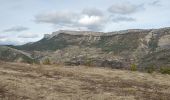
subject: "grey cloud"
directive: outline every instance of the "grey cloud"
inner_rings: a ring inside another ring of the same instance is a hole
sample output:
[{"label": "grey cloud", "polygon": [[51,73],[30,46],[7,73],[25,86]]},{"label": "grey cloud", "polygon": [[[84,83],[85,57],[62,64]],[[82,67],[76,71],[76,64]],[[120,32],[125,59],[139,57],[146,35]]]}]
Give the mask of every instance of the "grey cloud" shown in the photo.
[{"label": "grey cloud", "polygon": [[[35,17],[35,22],[38,23],[46,23],[54,25],[59,27],[64,26],[62,27],[67,27],[68,29],[72,27],[77,27],[77,29],[80,29],[81,28],[90,30],[95,31],[99,29],[101,30],[102,29],[101,27],[103,23],[103,21],[100,21],[105,17],[102,17],[102,12],[100,10],[96,9],[92,10],[93,9],[87,9],[83,10],[81,13],[65,12],[55,12],[40,14],[36,16]],[[80,22],[81,19],[81,24]]]},{"label": "grey cloud", "polygon": [[[93,9],[91,8],[85,9],[79,13],[69,12],[53,12],[40,14],[36,16],[35,17],[35,22],[38,23],[46,23],[51,24],[58,28],[65,29],[76,29],[74,30],[85,29],[91,31],[99,31],[103,30],[107,23],[110,22],[116,22],[114,23],[123,22],[130,22],[135,21],[135,19],[130,17],[127,17],[126,14],[129,14],[137,11],[138,9],[138,7],[133,5],[127,4],[129,5],[116,5],[115,8],[117,8],[113,10],[112,11],[110,7],[111,12],[118,13],[118,15],[117,16],[109,17],[109,15],[105,15],[101,10],[94,8]],[[113,9],[113,7],[111,8]]]},{"label": "grey cloud", "polygon": [[36,16],[35,17],[35,22],[40,23],[44,23],[57,24],[61,24],[59,25],[74,23],[75,19],[77,19],[77,15],[75,13],[65,12],[52,12],[48,13],[40,14]]},{"label": "grey cloud", "polygon": [[136,21],[136,19],[131,17],[121,16],[117,16],[119,17],[114,17],[113,16],[112,21],[116,23],[121,22],[131,22]]},{"label": "grey cloud", "polygon": [[149,4],[149,5],[154,6],[161,6],[160,1],[161,0],[156,0],[150,3]]},{"label": "grey cloud", "polygon": [[21,26],[15,26],[17,27],[13,27],[8,29],[3,30],[3,32],[20,32],[28,30],[29,28]]},{"label": "grey cloud", "polygon": [[123,15],[130,14],[134,13],[141,9],[143,6],[144,5],[135,5],[127,3],[120,3],[118,4],[113,4],[110,8],[109,6],[108,11],[114,14],[119,14]]},{"label": "grey cloud", "polygon": [[91,8],[87,9],[85,9],[81,12],[84,14],[91,16],[103,16],[103,12],[101,10],[94,8],[89,9]]}]

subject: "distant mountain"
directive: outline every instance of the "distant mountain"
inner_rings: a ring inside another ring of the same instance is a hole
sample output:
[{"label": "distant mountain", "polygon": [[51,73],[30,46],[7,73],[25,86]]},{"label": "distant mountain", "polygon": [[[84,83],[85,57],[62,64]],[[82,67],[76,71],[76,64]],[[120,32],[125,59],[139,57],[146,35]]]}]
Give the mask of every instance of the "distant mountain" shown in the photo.
[{"label": "distant mountain", "polygon": [[[135,64],[139,66],[139,68],[143,68],[147,66],[149,66],[153,64],[156,66],[166,65],[165,66],[169,65],[169,60],[166,59],[169,56],[165,55],[165,56],[161,53],[166,53],[164,52],[165,50],[168,54],[170,50],[170,28],[162,28],[160,29],[148,29],[144,30],[140,29],[134,29],[121,31],[104,33],[100,32],[77,31],[63,31],[65,30],[54,32],[50,35],[49,34],[45,35],[43,39],[39,41],[32,43],[27,44],[20,46],[12,46],[12,48],[25,51],[25,52],[30,53],[32,57],[40,61],[40,62],[47,58],[49,58],[52,63],[60,63],[76,65],[81,65],[100,66],[118,68],[129,68],[130,64]],[[165,60],[158,60],[157,57],[157,53],[162,57],[165,59]],[[155,63],[158,63],[159,61],[160,65]],[[166,60],[166,63],[164,63],[165,61]]]}]

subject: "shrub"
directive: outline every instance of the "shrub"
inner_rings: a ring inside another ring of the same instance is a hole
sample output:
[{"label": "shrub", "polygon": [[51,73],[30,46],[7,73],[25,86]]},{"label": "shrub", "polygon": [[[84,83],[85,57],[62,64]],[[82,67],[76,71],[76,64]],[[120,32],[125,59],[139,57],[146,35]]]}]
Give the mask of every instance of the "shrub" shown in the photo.
[{"label": "shrub", "polygon": [[170,67],[162,67],[161,69],[160,67],[160,72],[163,74],[170,74]]},{"label": "shrub", "polygon": [[137,71],[137,65],[135,64],[131,64],[131,68],[130,66],[131,71]]},{"label": "shrub", "polygon": [[85,65],[87,66],[91,66],[92,62],[92,60],[90,59],[86,59]]},{"label": "shrub", "polygon": [[49,58],[46,58],[43,62],[44,65],[50,65],[51,63]]},{"label": "shrub", "polygon": [[146,67],[145,70],[149,73],[153,73],[155,71],[155,67],[153,66],[148,66],[150,67]]}]

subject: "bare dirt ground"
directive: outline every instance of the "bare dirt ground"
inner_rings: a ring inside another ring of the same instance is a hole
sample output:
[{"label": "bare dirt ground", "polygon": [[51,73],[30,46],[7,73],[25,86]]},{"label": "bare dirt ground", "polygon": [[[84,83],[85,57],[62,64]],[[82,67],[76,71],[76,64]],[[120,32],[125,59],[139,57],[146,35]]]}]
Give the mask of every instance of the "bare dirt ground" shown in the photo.
[{"label": "bare dirt ground", "polygon": [[120,70],[116,70],[105,68],[98,68],[82,66],[61,66],[53,65],[49,66],[41,65],[30,65],[24,64],[10,63],[0,62],[0,100],[170,100],[170,75],[164,75],[157,73],[149,74],[145,73],[128,71]]}]

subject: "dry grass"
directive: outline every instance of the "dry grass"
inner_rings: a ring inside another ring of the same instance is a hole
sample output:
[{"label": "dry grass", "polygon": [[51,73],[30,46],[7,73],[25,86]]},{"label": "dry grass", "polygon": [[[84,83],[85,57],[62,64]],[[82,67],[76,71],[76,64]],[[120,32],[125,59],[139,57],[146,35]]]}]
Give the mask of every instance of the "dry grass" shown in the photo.
[{"label": "dry grass", "polygon": [[170,75],[164,75],[156,73],[151,74],[136,72],[109,69],[105,68],[99,68],[80,66],[59,66],[51,65],[53,66],[30,65],[24,64],[10,63],[0,62],[0,100],[58,100],[169,100],[170,96]]}]

